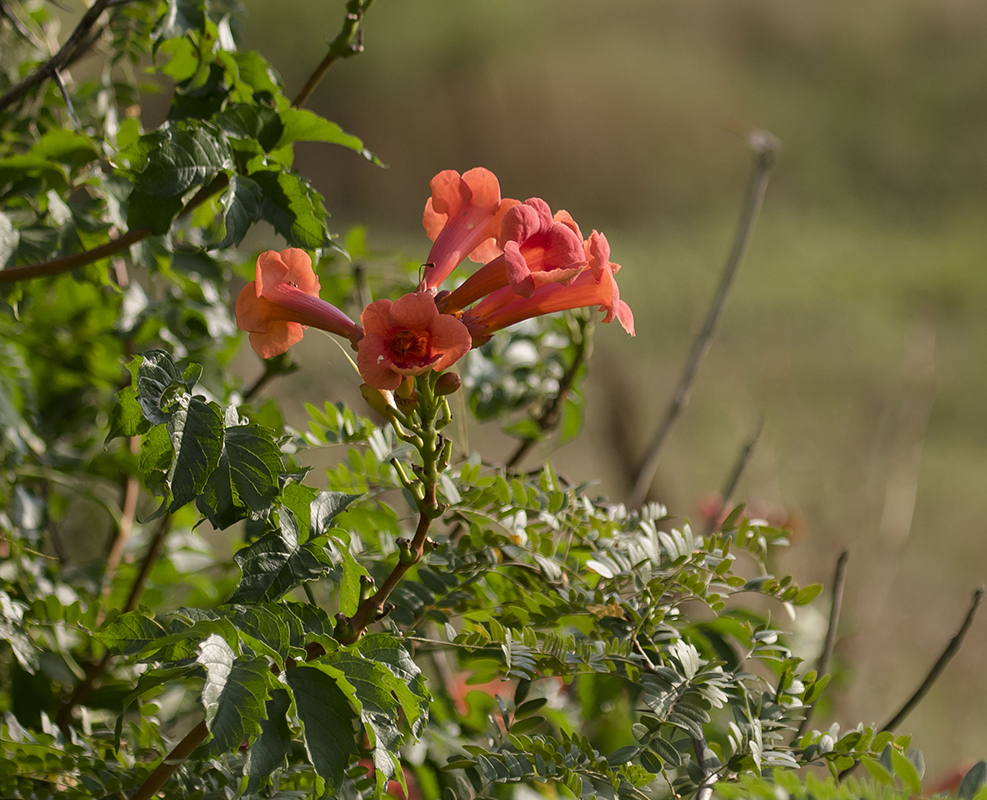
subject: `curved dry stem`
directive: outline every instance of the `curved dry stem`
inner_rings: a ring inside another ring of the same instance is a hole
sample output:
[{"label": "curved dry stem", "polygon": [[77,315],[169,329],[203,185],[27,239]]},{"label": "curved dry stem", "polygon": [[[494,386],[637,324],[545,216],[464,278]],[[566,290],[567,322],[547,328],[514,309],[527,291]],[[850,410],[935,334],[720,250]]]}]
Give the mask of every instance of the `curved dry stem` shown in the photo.
[{"label": "curved dry stem", "polygon": [[675,421],[687,403],[699,366],[708,350],[720,316],[724,308],[734,279],[744,256],[763,201],[770,173],[780,147],[778,140],[766,131],[753,131],[748,136],[748,142],[754,153],[754,164],[746,200],[732,249],[727,259],[717,290],[702,328],[696,338],[671,401],[636,472],[637,478],[629,503],[632,508],[639,507],[645,502],[656,473],[660,452]]}]

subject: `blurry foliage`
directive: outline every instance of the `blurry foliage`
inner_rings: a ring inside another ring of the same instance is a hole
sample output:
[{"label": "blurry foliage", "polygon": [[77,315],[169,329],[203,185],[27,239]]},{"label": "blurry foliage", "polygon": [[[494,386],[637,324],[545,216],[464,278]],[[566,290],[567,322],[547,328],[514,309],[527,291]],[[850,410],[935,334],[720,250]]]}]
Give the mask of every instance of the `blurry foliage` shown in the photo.
[{"label": "blurry foliage", "polygon": [[[150,796],[153,776],[165,771],[167,793],[195,797],[381,797],[388,793],[454,798],[509,797],[512,784],[583,799],[695,794],[745,776],[744,791],[802,792],[785,770],[811,764],[838,771],[861,761],[876,780],[918,791],[922,769],[906,738],[865,728],[812,732],[792,742],[798,723],[827,680],[804,668],[766,608],[793,613],[821,591],[769,573],[768,556],[788,535],[735,514],[707,537],[672,523],[660,505],[630,512],[562,479],[549,465],[520,476],[471,457],[440,476],[441,528],[428,559],[410,567],[391,596],[395,609],[370,633],[348,644],[340,625],[390,574],[421,502],[407,473],[417,467],[405,439],[339,403],[311,406],[309,431],[287,430],[276,405],[259,403],[227,370],[240,342],[230,317],[231,285],[249,273],[250,259],[234,251],[255,223],[265,221],[286,244],[316,251],[327,295],[345,297],[365,290],[327,228],[323,199],[293,166],[296,142],[339,144],[374,162],[358,138],[288,100],[278,76],[260,54],[235,48],[234,9],[187,0],[110,5],[106,22],[90,28],[107,59],[96,77],[65,83],[68,104],[53,79],[0,108],[0,267],[13,271],[105,246],[113,251],[71,273],[11,283],[0,320],[0,548],[0,795],[20,798]],[[591,335],[584,317],[570,316],[506,334],[464,365],[472,411],[526,437],[549,430],[537,424]],[[50,58],[36,43],[55,36],[49,6],[28,3],[4,16],[1,92],[8,91]],[[143,127],[138,79],[148,69],[156,86],[171,86],[169,111],[158,127]],[[326,444],[345,444],[347,455],[312,488],[295,455]],[[355,27],[369,1],[350,0],[338,54],[360,50]],[[561,435],[579,428],[581,368],[573,371]],[[202,746],[169,763],[161,759],[201,718]],[[204,543],[199,527],[235,534],[233,560]],[[384,262],[355,230],[344,243],[355,262]],[[268,364],[265,381],[293,369],[289,359]],[[965,785],[966,797],[976,797],[984,781],[981,769]],[[376,291],[395,279],[369,275]]]}]

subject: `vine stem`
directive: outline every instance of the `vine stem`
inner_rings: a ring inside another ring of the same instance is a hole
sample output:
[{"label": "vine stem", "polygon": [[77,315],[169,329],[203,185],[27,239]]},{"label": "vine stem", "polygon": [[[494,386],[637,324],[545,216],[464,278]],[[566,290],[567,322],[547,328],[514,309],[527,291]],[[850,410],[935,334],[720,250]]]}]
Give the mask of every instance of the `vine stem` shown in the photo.
[{"label": "vine stem", "polygon": [[780,149],[780,142],[767,131],[757,130],[748,133],[747,141],[754,154],[754,164],[746,200],[731,252],[728,257],[715,295],[702,328],[696,338],[672,399],[636,471],[637,477],[630,501],[630,507],[637,508],[645,502],[656,473],[660,452],[674,423],[689,400],[691,389],[699,367],[709,347],[734,280],[745,253],[764,198],[770,173]]},{"label": "vine stem", "polygon": [[[39,264],[0,270],[0,285],[8,284],[61,274],[96,262],[120,252],[154,235],[152,231],[140,229],[127,232],[98,247],[76,253]],[[351,57],[362,50],[362,46],[351,41],[358,37],[360,22],[373,0],[348,0],[346,17],[341,32],[331,43],[329,53],[312,73],[292,103],[295,108],[302,108],[337,58]],[[0,112],[17,98],[4,102],[11,95],[30,80],[35,80],[20,93],[25,93],[34,85],[55,74],[62,64],[58,59],[62,52],[68,50],[63,60],[67,60],[72,54],[69,44],[75,40],[73,47],[81,40],[76,38],[88,16],[99,6],[99,11],[80,35],[84,37],[111,0],[98,0],[85,16],[68,41],[51,60],[0,99]],[[182,219],[204,203],[223,191],[229,184],[229,176],[219,175],[209,186],[202,187],[183,208],[177,218]],[[47,67],[48,71],[41,78],[33,79]]]}]

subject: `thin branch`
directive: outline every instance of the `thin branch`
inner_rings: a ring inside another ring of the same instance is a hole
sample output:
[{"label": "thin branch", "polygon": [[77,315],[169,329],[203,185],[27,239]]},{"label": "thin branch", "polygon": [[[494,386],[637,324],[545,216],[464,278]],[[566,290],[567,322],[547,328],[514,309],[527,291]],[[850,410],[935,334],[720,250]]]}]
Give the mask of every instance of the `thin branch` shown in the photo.
[{"label": "thin branch", "polygon": [[[580,341],[576,343],[576,351],[572,362],[560,381],[557,392],[539,417],[534,421],[541,433],[548,433],[556,428],[561,418],[561,411],[579,371],[589,358],[592,348],[592,338],[587,329],[587,323],[580,324],[581,332]],[[528,452],[541,439],[530,436],[522,440],[506,464],[507,470],[512,470],[518,466]]]},{"label": "thin branch", "polygon": [[346,15],[341,30],[330,44],[328,53],[308,79],[293,101],[295,108],[304,105],[335,61],[339,59],[344,59],[360,53],[363,49],[361,25],[363,17],[374,0],[348,0],[346,8]]},{"label": "thin branch", "polygon": [[[835,647],[844,593],[849,551],[845,549],[841,553],[837,560],[833,579],[832,600],[827,632],[822,650],[819,657],[816,668],[817,677],[821,677],[827,673],[831,657]],[[816,704],[812,703],[807,709],[794,738],[796,742],[802,737],[808,728]]]},{"label": "thin branch", "polygon": [[[153,235],[149,230],[133,230],[95,248],[39,264],[0,270],[0,285],[50,276],[73,270],[111,256]],[[362,44],[351,42],[351,38],[359,38],[359,24],[373,0],[351,0],[347,5],[347,15],[343,28],[331,44],[329,54],[310,76],[302,90],[291,104],[298,108],[303,106],[335,60],[348,57],[362,51]],[[0,99],[0,111],[16,99],[6,99],[14,92],[26,93],[35,84],[44,80],[79,54],[68,46],[83,44],[88,30],[95,22],[95,17],[80,34],[83,24],[97,6],[102,10],[110,4],[110,0],[98,0],[86,15],[80,25],[55,56],[39,70]],[[227,187],[230,179],[224,173],[206,187],[202,187],[177,216],[179,220]],[[29,79],[33,79],[31,86],[21,89]],[[45,68],[44,77],[34,78]]]},{"label": "thin branch", "polygon": [[[977,611],[984,597],[984,588],[980,587],[974,592],[971,604],[959,629],[949,642],[919,687],[892,718],[880,728],[880,731],[894,731],[927,695],[946,667],[959,650],[971,626]],[[839,778],[842,779],[856,769],[857,763],[852,766],[840,773]]]},{"label": "thin branch", "polygon": [[[67,734],[74,709],[85,700],[99,684],[107,669],[111,656],[110,652],[106,651],[100,661],[86,666],[84,677],[75,687],[69,696],[61,704],[56,713],[56,724]],[[171,529],[172,515],[166,514],[159,523],[121,612],[125,613],[133,610],[137,606],[151,572],[163,549],[165,540]]]},{"label": "thin branch", "polygon": [[656,472],[660,453],[670,430],[683,408],[687,405],[697,370],[709,347],[735,276],[744,256],[761,207],[770,174],[780,147],[778,140],[770,132],[758,130],[748,134],[748,144],[754,152],[754,165],[746,201],[732,248],[724,268],[718,288],[703,326],[697,337],[665,416],[654,435],[636,473],[637,479],[630,502],[632,508],[638,507],[645,502]]},{"label": "thin branch", "polygon": [[[112,582],[121,560],[124,549],[130,537],[135,519],[139,494],[139,481],[135,475],[128,475],[124,481],[120,518],[115,535],[107,552],[107,562],[104,571],[102,595],[104,599],[108,596],[112,586]],[[140,445],[140,438],[135,436],[129,438],[129,448],[131,453],[136,455],[139,451]]]},{"label": "thin branch", "polygon": [[744,443],[725,482],[720,494],[720,505],[716,513],[712,515],[707,523],[705,534],[710,535],[718,524],[749,462],[763,429],[764,419],[760,417],[754,430]]},{"label": "thin branch", "polygon": [[950,641],[920,686],[901,708],[880,730],[894,731],[901,722],[908,716],[927,694],[951,660],[959,650],[971,626],[977,610],[983,600],[984,588],[979,588],[974,592],[971,604],[966,616],[958,631]]},{"label": "thin branch", "polygon": [[8,19],[18,34],[38,50],[45,50],[41,43],[36,39],[30,30],[13,11],[4,0],[0,0],[0,16]]},{"label": "thin branch", "polygon": [[10,106],[24,97],[34,89],[56,75],[67,63],[69,58],[75,51],[78,45],[85,39],[108,5],[111,0],[96,0],[83,16],[70,36],[54,55],[32,73],[2,96],[0,96],[0,112],[4,111]]},{"label": "thin branch", "polygon": [[173,774],[181,763],[185,761],[198,746],[207,738],[209,731],[204,719],[182,739],[163,760],[136,793],[131,796],[130,800],[151,800]]}]

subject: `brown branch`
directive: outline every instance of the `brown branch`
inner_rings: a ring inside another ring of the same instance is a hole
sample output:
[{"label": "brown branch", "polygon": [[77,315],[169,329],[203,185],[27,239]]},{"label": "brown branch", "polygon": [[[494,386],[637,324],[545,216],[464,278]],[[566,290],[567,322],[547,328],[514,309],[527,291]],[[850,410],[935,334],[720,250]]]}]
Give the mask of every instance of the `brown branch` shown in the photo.
[{"label": "brown branch", "polygon": [[68,62],[70,56],[75,52],[77,47],[87,36],[109,4],[110,0],[96,0],[83,16],[70,36],[54,55],[37,69],[0,97],[0,114],[11,105],[24,97],[35,88],[56,75]]},{"label": "brown branch", "polygon": [[343,644],[350,644],[358,640],[369,624],[386,614],[385,605],[389,596],[410,569],[421,560],[424,553],[430,527],[437,504],[435,483],[431,483],[426,486],[426,495],[423,501],[415,534],[408,546],[410,554],[400,557],[391,572],[376,592],[361,603],[352,617],[347,618],[341,614],[336,616],[339,623],[334,637]]},{"label": "brown branch", "polygon": [[[878,730],[893,732],[927,695],[946,667],[959,650],[971,626],[977,611],[984,597],[984,588],[982,587],[974,592],[971,604],[961,625],[918,688],[908,699],[897,713]],[[856,768],[857,763],[840,773],[839,780],[848,775]]]},{"label": "brown branch", "polygon": [[[580,341],[576,345],[576,352],[571,365],[566,371],[561,380],[557,391],[540,416],[535,420],[535,424],[542,433],[547,433],[555,429],[561,418],[561,408],[567,399],[578,372],[589,357],[591,352],[591,337],[587,332],[587,325],[580,325],[582,335]],[[507,471],[516,468],[533,446],[539,441],[538,437],[529,436],[523,439],[506,464]]]},{"label": "brown branch", "polygon": [[[835,647],[844,593],[849,551],[843,550],[837,560],[833,579],[832,600],[826,637],[816,667],[817,679],[826,674],[828,669],[830,660]],[[806,710],[805,716],[800,724],[795,737],[795,741],[801,739],[808,727],[816,705],[814,701]]]},{"label": "brown branch", "polygon": [[660,453],[671,427],[689,400],[690,392],[699,366],[708,350],[720,316],[726,303],[732,283],[745,254],[763,200],[771,170],[780,147],[778,140],[766,131],[752,131],[748,136],[748,144],[754,152],[754,164],[747,197],[733,245],[722,274],[719,285],[702,328],[697,336],[670,404],[636,472],[637,478],[630,502],[632,508],[638,507],[645,502],[656,472]]},{"label": "brown branch", "polygon": [[136,792],[131,796],[130,800],[150,800],[175,772],[176,770],[207,737],[209,732],[206,721],[202,720],[199,724],[188,733],[172,750]]},{"label": "brown branch", "polygon": [[[112,655],[107,651],[100,661],[86,666],[84,677],[75,687],[69,696],[61,704],[56,713],[56,724],[67,733],[74,709],[86,699],[99,684],[106,671]],[[154,565],[162,552],[165,540],[169,532],[172,518],[170,514],[166,514],[161,520],[155,532],[130,591],[121,613],[132,611],[137,605]]]},{"label": "brown branch", "polygon": [[[121,560],[124,549],[130,537],[135,519],[139,494],[139,481],[136,475],[128,475],[124,481],[120,520],[116,534],[108,549],[103,581],[102,595],[104,599],[108,596],[112,587],[112,582]],[[129,448],[131,453],[136,455],[139,451],[140,445],[140,438],[135,436],[129,438]]]},{"label": "brown branch", "polygon": [[756,428],[743,445],[725,482],[720,494],[720,505],[715,514],[711,516],[707,524],[705,534],[709,535],[714,531],[734,492],[756,446],[763,428],[764,421],[763,417],[758,420]]},{"label": "brown branch", "polygon": [[901,708],[880,730],[885,731],[894,731],[897,727],[914,709],[928,693],[948,664],[959,650],[971,626],[977,610],[983,600],[984,588],[979,588],[974,592],[971,604],[966,616],[958,631],[950,641],[920,686]]}]

